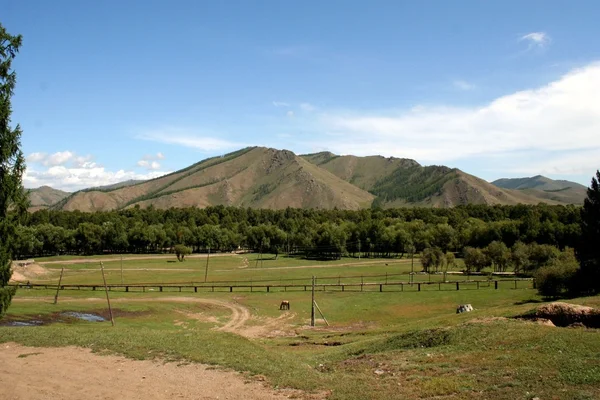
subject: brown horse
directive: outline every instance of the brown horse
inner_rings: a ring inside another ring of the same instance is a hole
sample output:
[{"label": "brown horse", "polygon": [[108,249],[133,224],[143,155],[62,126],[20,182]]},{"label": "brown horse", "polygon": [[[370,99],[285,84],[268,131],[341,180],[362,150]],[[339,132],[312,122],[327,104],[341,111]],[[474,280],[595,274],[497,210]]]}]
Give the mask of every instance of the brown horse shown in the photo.
[{"label": "brown horse", "polygon": [[286,300],[285,300],[281,302],[280,306],[280,310],[290,310],[290,302]]}]

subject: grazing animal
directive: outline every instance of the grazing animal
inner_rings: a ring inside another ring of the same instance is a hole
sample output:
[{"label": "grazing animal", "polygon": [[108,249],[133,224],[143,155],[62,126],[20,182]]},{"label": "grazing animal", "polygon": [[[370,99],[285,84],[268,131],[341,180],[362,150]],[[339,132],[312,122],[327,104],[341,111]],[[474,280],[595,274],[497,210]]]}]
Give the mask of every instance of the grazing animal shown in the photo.
[{"label": "grazing animal", "polygon": [[281,302],[280,306],[280,310],[290,310],[290,302],[286,300],[285,300]]},{"label": "grazing animal", "polygon": [[467,312],[473,311],[474,310],[471,304],[466,304],[462,305],[459,305],[456,312],[457,314]]}]

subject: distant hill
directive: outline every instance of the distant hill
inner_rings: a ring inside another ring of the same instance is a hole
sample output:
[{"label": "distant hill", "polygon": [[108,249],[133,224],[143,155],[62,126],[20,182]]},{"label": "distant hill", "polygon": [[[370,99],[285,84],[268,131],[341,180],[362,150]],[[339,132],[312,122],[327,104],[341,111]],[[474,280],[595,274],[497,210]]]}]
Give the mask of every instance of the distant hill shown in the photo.
[{"label": "distant hill", "polygon": [[96,190],[90,189],[72,194],[54,207],[59,209],[89,211],[122,209],[137,205],[144,207],[152,205],[158,208],[221,205],[277,209],[289,207],[308,208],[323,208],[358,209],[370,206],[374,196],[320,168],[289,151],[258,147],[251,147],[222,156],[204,160],[189,167],[159,178],[112,190]]},{"label": "distant hill", "polygon": [[[462,204],[538,204],[540,199],[520,192],[500,189],[481,179],[465,173],[460,170],[442,166],[422,166],[412,159],[386,158],[379,156],[358,157],[354,156],[338,156],[328,152],[303,155],[301,156],[320,167],[376,196],[374,205],[384,207],[417,206],[450,207]],[[547,203],[556,204],[555,200],[545,199]]]},{"label": "distant hill", "polygon": [[519,189],[503,188],[457,169],[444,166],[423,166],[411,159],[376,156],[361,157],[353,156],[339,156],[329,152],[323,152],[298,156],[289,151],[260,147],[249,147],[222,156],[210,158],[164,176],[146,181],[130,181],[103,187],[86,189],[69,195],[53,205],[53,209],[89,211],[113,210],[152,206],[163,209],[174,207],[202,207],[218,205],[278,209],[289,207],[325,209],[357,209],[371,207],[427,206],[432,207],[449,207],[465,204],[536,204],[540,202],[551,204],[578,203],[572,198],[576,188],[585,194],[585,187],[569,182],[543,179],[544,185],[521,189],[525,182],[516,183],[511,180],[503,180],[499,183],[509,185]]},{"label": "distant hill", "polygon": [[29,189],[27,190],[30,202],[30,210],[34,211],[38,209],[46,208],[55,204],[67,197],[70,193],[63,191],[47,186],[42,186],[35,189]]},{"label": "distant hill", "polygon": [[502,188],[518,190],[524,193],[538,198],[542,200],[548,200],[571,204],[582,204],[587,194],[587,187],[578,183],[565,180],[555,180],[539,175],[533,177],[519,178],[502,178],[491,183]]}]

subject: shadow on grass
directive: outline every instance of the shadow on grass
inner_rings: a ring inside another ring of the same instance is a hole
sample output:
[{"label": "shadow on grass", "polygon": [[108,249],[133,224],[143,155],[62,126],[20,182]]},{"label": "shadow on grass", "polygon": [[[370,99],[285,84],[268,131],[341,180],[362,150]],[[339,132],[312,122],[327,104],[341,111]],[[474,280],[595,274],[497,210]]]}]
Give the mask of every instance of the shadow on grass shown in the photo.
[{"label": "shadow on grass", "polygon": [[514,305],[535,304],[543,303],[549,300],[532,299],[528,299],[526,300],[522,300],[514,303]]}]

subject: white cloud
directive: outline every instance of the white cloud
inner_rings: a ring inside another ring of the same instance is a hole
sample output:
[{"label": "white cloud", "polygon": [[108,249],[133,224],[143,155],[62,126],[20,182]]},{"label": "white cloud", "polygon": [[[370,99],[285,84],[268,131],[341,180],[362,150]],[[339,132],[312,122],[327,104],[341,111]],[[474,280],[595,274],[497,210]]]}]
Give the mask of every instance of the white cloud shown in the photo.
[{"label": "white cloud", "polygon": [[312,105],[313,104],[307,103],[302,103],[301,102],[300,107],[303,111],[311,112],[315,110],[317,108]]},{"label": "white cloud", "polygon": [[284,102],[274,101],[272,102],[273,106],[278,107],[289,107],[290,105],[291,104]]},{"label": "white cloud", "polygon": [[139,160],[137,163],[138,166],[145,168],[149,170],[156,170],[160,169],[161,165],[157,161],[143,160]]},{"label": "white cloud", "polygon": [[141,160],[139,160],[136,164],[141,167],[145,168],[149,170],[156,170],[160,169],[161,165],[157,160],[161,160],[165,159],[165,156],[160,152],[159,152],[154,155],[149,155],[147,154],[143,156]]},{"label": "white cloud", "polygon": [[294,111],[290,110],[288,111],[287,111],[286,115],[288,116],[286,117],[293,118],[295,114],[294,115]]},{"label": "white cloud", "polygon": [[120,170],[115,172],[106,170],[105,168],[94,163],[89,163],[79,168],[70,168],[63,166],[54,166],[50,167],[45,170],[39,170],[28,167],[24,174],[23,179],[24,186],[28,188],[33,188],[46,185],[59,189],[69,191],[74,191],[86,188],[100,186],[108,185],[132,179],[139,180],[144,180],[154,178],[169,173],[167,172],[153,171],[145,174],[141,174],[130,171]]},{"label": "white cloud", "polygon": [[[317,122],[319,131],[327,133],[313,142],[304,144],[310,146],[319,145],[339,154],[369,155],[374,154],[411,158],[436,163],[494,155],[502,155],[505,159],[518,151],[536,159],[542,151],[552,156],[531,167],[546,170],[559,169],[565,173],[572,173],[589,169],[591,154],[597,154],[592,158],[597,161],[600,148],[598,137],[600,130],[600,103],[597,98],[600,91],[600,63],[593,63],[582,68],[574,70],[555,81],[536,89],[522,91],[500,97],[487,104],[475,107],[419,106],[395,113],[331,112],[321,114]],[[568,150],[569,156],[562,157]]]},{"label": "white cloud", "polygon": [[48,167],[64,165],[71,163],[71,165],[78,167],[82,166],[86,163],[90,162],[93,158],[91,155],[83,156],[79,156],[75,153],[70,151],[64,151],[51,154],[40,152],[31,153],[26,159],[30,163],[36,163]]},{"label": "white cloud", "polygon": [[463,80],[456,80],[454,81],[453,82],[453,86],[457,89],[465,91],[469,91],[475,89],[476,87],[474,84],[467,82]]},{"label": "white cloud", "polygon": [[47,156],[47,154],[45,153],[39,152],[35,152],[26,157],[26,161],[29,162],[39,163],[43,161]]},{"label": "white cloud", "polygon": [[135,136],[139,139],[153,141],[167,144],[178,145],[186,147],[193,148],[205,151],[216,151],[234,149],[238,149],[246,146],[246,145],[209,136],[199,135],[177,128],[162,129],[164,130],[149,131]]},{"label": "white cloud", "polygon": [[539,48],[543,48],[547,47],[550,43],[550,37],[544,32],[533,32],[524,35],[519,38],[519,42],[523,42],[523,41],[528,43],[528,49]]}]

